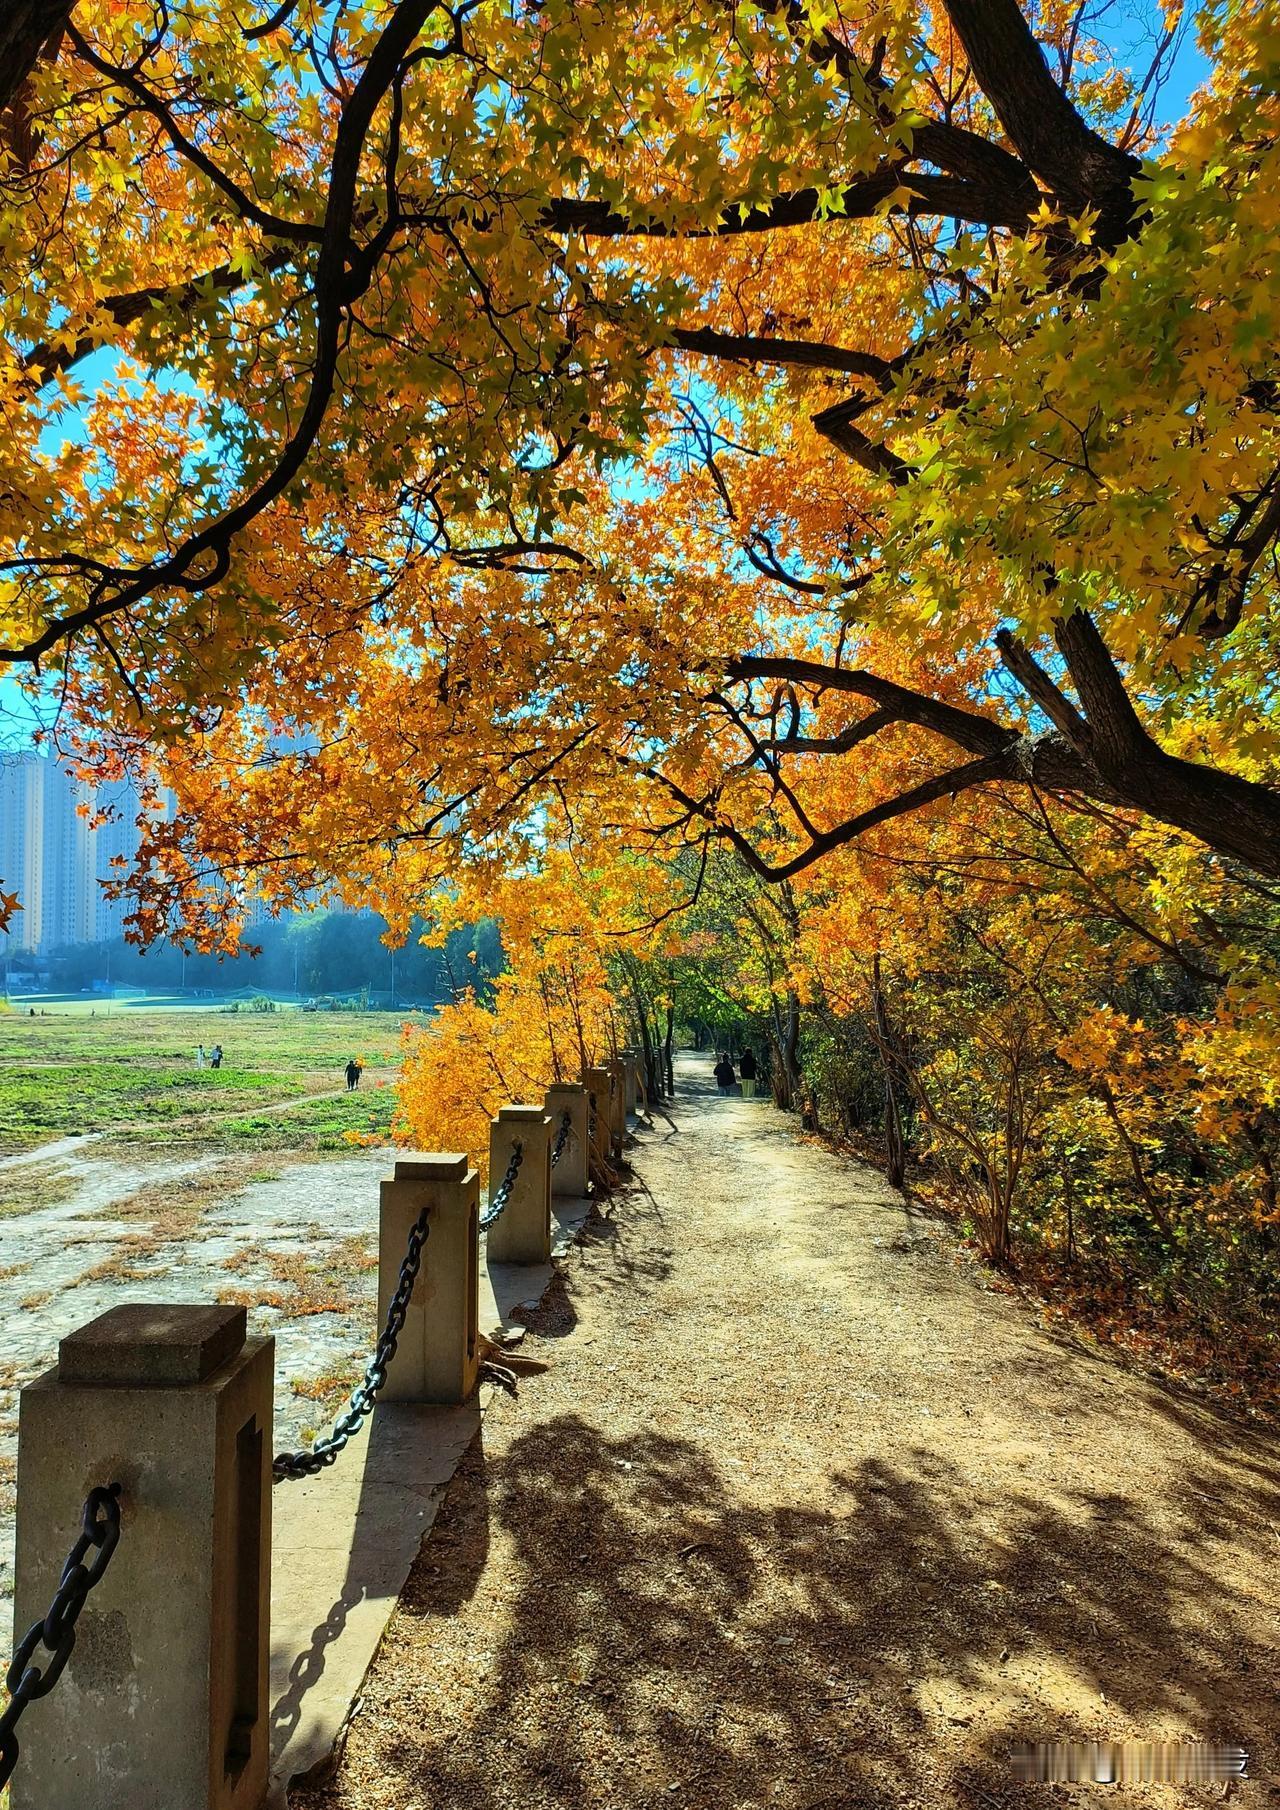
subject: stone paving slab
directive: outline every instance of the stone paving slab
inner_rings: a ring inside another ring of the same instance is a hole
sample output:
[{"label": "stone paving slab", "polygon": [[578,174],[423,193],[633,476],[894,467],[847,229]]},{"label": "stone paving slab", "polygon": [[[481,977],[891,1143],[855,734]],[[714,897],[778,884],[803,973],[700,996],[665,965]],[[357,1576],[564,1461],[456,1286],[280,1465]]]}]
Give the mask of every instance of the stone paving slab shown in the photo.
[{"label": "stone paving slab", "polygon": [[[284,1810],[290,1781],[324,1768],[333,1753],[423,1539],[430,1529],[445,1488],[481,1424],[492,1391],[485,1385],[474,1402],[447,1408],[392,1403],[379,1408],[332,1468],[317,1477],[279,1485],[273,1492],[272,1635],[271,1647],[272,1810]],[[480,1328],[493,1336],[514,1325],[514,1310],[539,1302],[555,1271],[551,1265],[490,1265],[480,1271]],[[591,1209],[588,1199],[553,1201],[553,1259],[568,1248]]]}]

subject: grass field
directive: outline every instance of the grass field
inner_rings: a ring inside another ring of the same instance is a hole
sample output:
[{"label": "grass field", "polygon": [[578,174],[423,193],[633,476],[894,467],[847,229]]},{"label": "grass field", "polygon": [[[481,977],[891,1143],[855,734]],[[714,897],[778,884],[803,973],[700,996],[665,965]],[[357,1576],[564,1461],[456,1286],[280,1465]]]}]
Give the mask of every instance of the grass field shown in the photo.
[{"label": "grass field", "polygon": [[[385,1133],[392,1116],[403,1016],[391,1013],[339,1014],[193,1012],[146,1012],[137,1008],[108,1017],[0,1015],[0,1154],[16,1153],[70,1134],[107,1133],[131,1144],[312,1151],[345,1147],[347,1132]],[[195,1051],[222,1043],[225,1063],[219,1071],[197,1069]],[[353,1054],[366,1068],[360,1090],[348,1097],[342,1069]]]}]

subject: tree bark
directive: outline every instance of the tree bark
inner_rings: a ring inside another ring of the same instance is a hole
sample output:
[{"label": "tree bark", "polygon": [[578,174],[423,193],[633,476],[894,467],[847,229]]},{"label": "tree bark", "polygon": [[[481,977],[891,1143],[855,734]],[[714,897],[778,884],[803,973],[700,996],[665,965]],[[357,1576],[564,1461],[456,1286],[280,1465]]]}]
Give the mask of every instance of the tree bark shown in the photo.
[{"label": "tree bark", "polygon": [[1138,159],[1114,146],[1090,128],[1052,74],[1018,0],[945,0],[946,11],[961,41],[977,83],[987,96],[1021,159],[1068,210],[1076,214],[1091,206],[1100,209],[1103,236],[1112,244],[1119,243],[1131,231],[1134,208],[1132,182],[1142,169]]},{"label": "tree bark", "polygon": [[905,1184],[905,1147],[900,1106],[893,1072],[897,1064],[897,1039],[890,1021],[883,992],[880,954],[876,953],[873,958],[872,979],[872,1000],[882,1063],[884,1086],[884,1126],[886,1173],[890,1185],[901,1191]]}]

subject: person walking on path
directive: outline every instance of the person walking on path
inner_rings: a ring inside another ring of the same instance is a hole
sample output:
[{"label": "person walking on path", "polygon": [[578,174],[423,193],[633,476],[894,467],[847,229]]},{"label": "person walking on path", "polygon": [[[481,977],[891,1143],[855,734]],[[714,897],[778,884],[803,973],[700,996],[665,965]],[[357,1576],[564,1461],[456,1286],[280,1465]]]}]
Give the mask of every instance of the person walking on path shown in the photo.
[{"label": "person walking on path", "polygon": [[354,1091],[358,1086],[361,1073],[361,1067],[353,1056],[348,1062],[345,1070],[347,1091]]},{"label": "person walking on path", "polygon": [[221,1044],[219,1043],[215,1045],[211,1054],[211,1067],[215,1070],[220,1070],[223,1060],[223,1050]]},{"label": "person walking on path", "polygon": [[753,1051],[749,1047],[741,1057],[738,1065],[743,1097],[749,1099],[756,1097],[756,1085],[758,1074],[758,1066]]},{"label": "person walking on path", "polygon": [[715,1066],[714,1073],[721,1095],[728,1096],[734,1087],[736,1078],[734,1067],[727,1053],[721,1053]]},{"label": "person walking on path", "polygon": [[202,1043],[198,1045],[196,1055],[196,1066],[198,1070],[203,1070],[206,1064],[205,1050]]}]

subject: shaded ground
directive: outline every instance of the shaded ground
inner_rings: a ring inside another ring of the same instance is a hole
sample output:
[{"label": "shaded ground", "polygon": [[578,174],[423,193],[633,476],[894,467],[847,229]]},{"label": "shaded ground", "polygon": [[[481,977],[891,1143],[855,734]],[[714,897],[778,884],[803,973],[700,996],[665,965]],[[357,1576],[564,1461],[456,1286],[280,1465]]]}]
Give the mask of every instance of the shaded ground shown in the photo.
[{"label": "shaded ground", "polygon": [[[792,1139],[765,1103],[719,1099],[689,1066],[674,1120],[645,1135],[635,1158],[641,1180],[572,1258],[524,1346],[553,1367],[495,1405],[455,1482],[370,1676],[342,1764],[326,1787],[293,1794],[295,1810],[691,1805],[747,1809],[1115,1802],[1115,1788],[1014,1785],[1004,1755],[1012,1739],[1244,1739],[1258,1754],[1242,1803],[1280,1802],[1276,1770],[1280,1474],[1276,1445],[1049,1336],[1018,1303],[982,1290],[944,1231],[909,1215],[874,1172]],[[1126,1788],[1125,1803],[1221,1802],[1222,1788]]]}]

